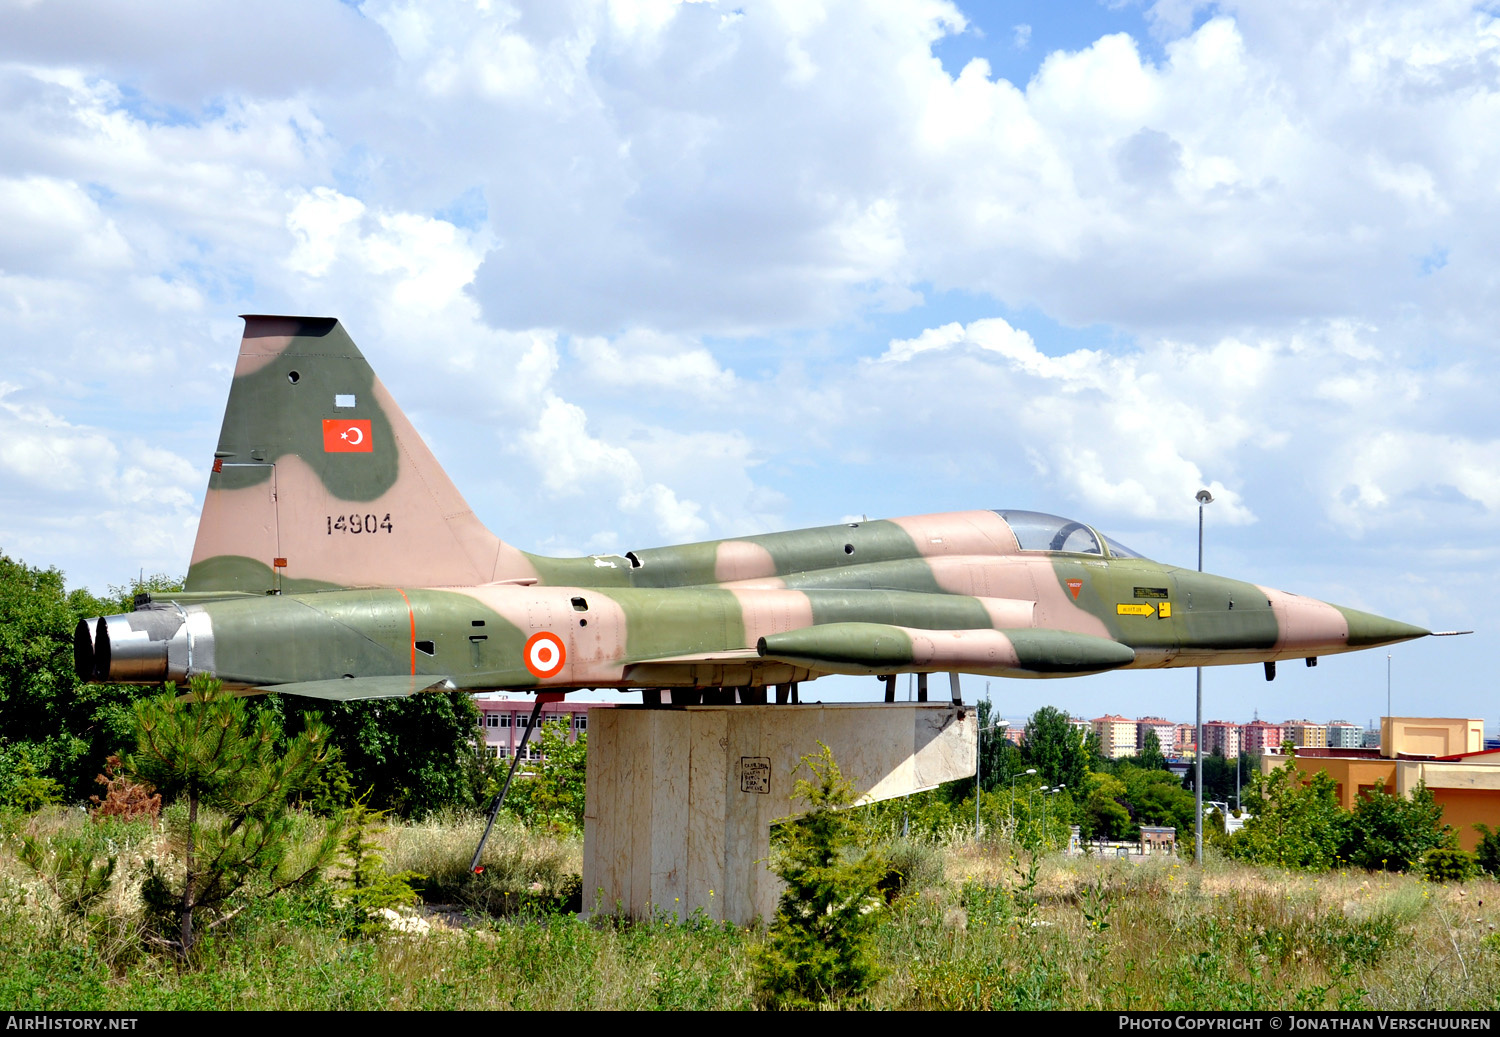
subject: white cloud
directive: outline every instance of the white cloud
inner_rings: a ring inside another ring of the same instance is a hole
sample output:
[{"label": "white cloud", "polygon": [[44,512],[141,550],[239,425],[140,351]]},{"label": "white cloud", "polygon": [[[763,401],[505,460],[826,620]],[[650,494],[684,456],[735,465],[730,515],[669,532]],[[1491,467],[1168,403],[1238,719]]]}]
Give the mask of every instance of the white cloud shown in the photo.
[{"label": "white cloud", "polygon": [[645,329],[636,329],[613,340],[594,336],[576,338],[572,344],[572,351],[584,365],[584,377],[630,390],[667,390],[707,397],[719,397],[735,388],[734,372],[724,370],[710,352],[695,342],[676,336],[659,334]]},{"label": "white cloud", "polygon": [[[1493,411],[1498,305],[1500,38],[1493,15],[1475,3],[1161,1],[1149,8],[1157,42],[1119,34],[1053,49],[1023,86],[998,78],[983,54],[951,76],[934,48],[966,24],[953,4],[917,1],[734,4],[328,1],[261,10],[69,1],[0,10],[0,314],[7,509],[0,550],[53,551],[93,583],[124,578],[102,541],[184,560],[201,479],[178,459],[210,455],[238,334],[236,311],[339,315],[481,513],[521,546],[621,547],[830,520],[846,513],[1015,504],[1076,513],[1167,555],[1192,521],[1192,492],[1208,484],[1225,552],[1284,554],[1286,568],[1329,566],[1328,588],[1379,609],[1402,581],[1464,587],[1498,506]],[[1013,35],[988,45],[997,69],[1025,59]]]},{"label": "white cloud", "polygon": [[573,497],[595,495],[607,487],[625,512],[649,514],[661,535],[673,543],[702,538],[708,529],[698,516],[701,508],[695,501],[680,499],[670,487],[644,479],[640,464],[628,449],[608,444],[589,434],[584,410],[555,396],[548,396],[536,428],[521,436],[535,467],[541,474],[543,485],[552,495]]}]

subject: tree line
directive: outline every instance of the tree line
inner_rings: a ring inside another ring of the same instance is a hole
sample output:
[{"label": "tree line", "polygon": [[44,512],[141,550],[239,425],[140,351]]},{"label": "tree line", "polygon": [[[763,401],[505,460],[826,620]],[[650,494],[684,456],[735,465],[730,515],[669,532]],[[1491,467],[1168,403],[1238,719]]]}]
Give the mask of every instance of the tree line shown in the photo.
[{"label": "tree line", "polygon": [[[159,693],[160,687],[82,682],[74,673],[73,632],[80,619],[131,611],[137,592],[180,590],[182,581],[160,575],[115,588],[102,598],[82,589],[67,590],[60,570],[35,568],[0,553],[0,805],[32,809],[48,802],[83,803],[96,791],[108,760],[132,752],[136,743],[135,702]],[[278,695],[247,699],[247,710],[273,732],[277,751],[284,752],[307,729],[308,717],[327,727],[332,754],[307,795],[310,803],[341,807],[362,796],[370,807],[409,816],[484,802],[494,786],[495,764],[474,751],[480,716],[468,693],[432,693],[405,699],[333,704]]]}]

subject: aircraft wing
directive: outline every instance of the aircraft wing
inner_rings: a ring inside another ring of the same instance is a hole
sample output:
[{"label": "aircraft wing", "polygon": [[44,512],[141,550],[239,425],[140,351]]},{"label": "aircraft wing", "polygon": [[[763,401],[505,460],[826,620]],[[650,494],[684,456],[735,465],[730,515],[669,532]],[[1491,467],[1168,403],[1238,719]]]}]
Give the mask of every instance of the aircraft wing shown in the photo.
[{"label": "aircraft wing", "polygon": [[399,675],[334,679],[267,686],[263,691],[336,701],[346,701],[406,697],[423,692],[457,690],[449,677],[428,675]]}]

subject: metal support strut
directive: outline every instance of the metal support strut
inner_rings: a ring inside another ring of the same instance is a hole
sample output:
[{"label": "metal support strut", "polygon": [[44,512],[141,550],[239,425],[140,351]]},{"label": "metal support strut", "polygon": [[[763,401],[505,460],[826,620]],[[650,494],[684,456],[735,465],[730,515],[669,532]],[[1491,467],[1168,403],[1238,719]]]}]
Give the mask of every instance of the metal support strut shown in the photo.
[{"label": "metal support strut", "polygon": [[487,824],[474,853],[469,869],[471,873],[479,873],[482,869],[479,863],[483,850],[523,755],[526,745],[535,729],[542,707],[546,698],[543,693],[538,692],[526,729],[516,750],[506,778],[490,809]]}]

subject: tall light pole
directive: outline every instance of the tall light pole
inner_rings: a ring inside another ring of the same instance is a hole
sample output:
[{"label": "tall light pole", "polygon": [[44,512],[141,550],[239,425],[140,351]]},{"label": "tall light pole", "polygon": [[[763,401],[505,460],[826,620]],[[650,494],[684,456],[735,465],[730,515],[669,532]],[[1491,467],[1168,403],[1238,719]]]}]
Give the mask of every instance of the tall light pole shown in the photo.
[{"label": "tall light pole", "polygon": [[1026,770],[1023,774],[1013,775],[1011,782],[1011,794],[1009,806],[1009,818],[1013,826],[1014,818],[1014,809],[1015,783],[1020,776],[1028,776],[1037,774],[1037,769],[1032,768]]},{"label": "tall light pole", "polygon": [[1056,787],[1048,790],[1044,793],[1043,806],[1043,824],[1042,829],[1043,839],[1047,838],[1048,831],[1047,820],[1047,797],[1061,792],[1066,788],[1066,784],[1061,784]]},{"label": "tall light pole", "polygon": [[[1203,720],[1202,697],[1202,666],[1196,668],[1195,776],[1195,864],[1201,866],[1203,859]],[[1200,489],[1196,495],[1199,513],[1198,542],[1198,572],[1203,572],[1203,548],[1204,506],[1214,500],[1213,495],[1206,489]]]},{"label": "tall light pole", "polygon": [[[980,837],[980,804],[983,750],[983,740],[985,728],[981,726],[977,729],[976,740],[976,751],[975,828],[975,842],[977,846]],[[990,728],[992,738],[996,729],[1008,728],[1010,721],[1003,719],[992,721]],[[987,681],[987,690],[986,701],[989,701]]]}]

